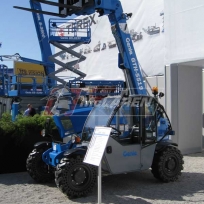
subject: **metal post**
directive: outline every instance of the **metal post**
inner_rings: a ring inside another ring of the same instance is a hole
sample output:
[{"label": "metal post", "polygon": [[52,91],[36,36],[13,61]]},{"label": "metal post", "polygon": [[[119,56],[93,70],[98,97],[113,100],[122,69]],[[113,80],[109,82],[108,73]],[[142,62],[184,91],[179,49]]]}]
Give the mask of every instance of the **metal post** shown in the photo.
[{"label": "metal post", "polygon": [[12,105],[12,121],[15,121],[16,119],[17,114],[18,116],[19,103],[15,103],[15,101]]},{"label": "metal post", "polygon": [[101,204],[102,197],[101,193],[102,195],[102,187],[101,182],[102,184],[101,179],[101,161],[100,164],[98,168],[98,204]]}]

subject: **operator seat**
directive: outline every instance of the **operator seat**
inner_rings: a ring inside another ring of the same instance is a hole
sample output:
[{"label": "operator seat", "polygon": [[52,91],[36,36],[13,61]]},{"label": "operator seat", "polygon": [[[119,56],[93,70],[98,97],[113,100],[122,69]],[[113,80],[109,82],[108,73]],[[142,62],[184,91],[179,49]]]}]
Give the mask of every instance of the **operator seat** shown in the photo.
[{"label": "operator seat", "polygon": [[131,133],[130,131],[131,142],[134,143],[140,143],[141,139],[139,133],[139,126],[138,125],[134,125],[132,128]]}]

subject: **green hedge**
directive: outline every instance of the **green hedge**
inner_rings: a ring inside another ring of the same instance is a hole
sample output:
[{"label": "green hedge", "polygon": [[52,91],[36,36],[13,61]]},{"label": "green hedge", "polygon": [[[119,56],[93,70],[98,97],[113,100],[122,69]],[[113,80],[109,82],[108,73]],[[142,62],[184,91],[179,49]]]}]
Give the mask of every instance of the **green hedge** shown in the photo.
[{"label": "green hedge", "polygon": [[[0,169],[0,173],[9,173],[22,171],[26,171],[25,167],[27,158],[29,153],[33,150],[33,146],[36,142],[43,141],[51,141],[51,138],[44,138],[39,134],[44,127],[45,122],[48,116],[41,116],[36,114],[34,117],[24,117],[19,115],[16,121],[12,123],[11,115],[8,113],[4,113],[0,121],[0,158],[1,162]],[[55,137],[55,139],[60,140],[59,134],[51,116],[51,126],[52,132]]]}]

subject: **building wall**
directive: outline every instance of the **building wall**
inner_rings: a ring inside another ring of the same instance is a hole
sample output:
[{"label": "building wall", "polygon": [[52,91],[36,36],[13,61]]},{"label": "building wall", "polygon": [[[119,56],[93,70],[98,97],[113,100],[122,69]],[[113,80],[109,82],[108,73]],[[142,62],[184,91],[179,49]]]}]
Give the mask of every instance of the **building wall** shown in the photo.
[{"label": "building wall", "polygon": [[[162,76],[148,77],[146,78],[151,86],[158,86],[160,91],[164,92],[165,96],[159,102],[164,106],[171,121],[173,129],[175,130],[176,134],[175,136],[172,136],[172,140],[178,144],[181,151],[185,154],[199,152],[204,148],[204,92],[203,94],[204,86],[203,80],[204,78],[204,71],[202,71],[202,65],[201,67],[193,65],[194,64],[198,65],[198,62],[185,62],[187,63],[175,64],[170,66],[166,66],[166,76]],[[147,88],[151,94],[150,89],[146,83]]]},{"label": "building wall", "polygon": [[164,22],[165,44],[165,64],[180,63],[180,62],[193,61],[204,58],[204,28],[203,24],[204,14],[204,0],[164,0]]},{"label": "building wall", "polygon": [[[202,102],[203,98],[202,87],[202,67],[194,66],[186,64],[173,64],[169,67],[165,68],[167,69],[166,80],[170,85],[169,87],[166,87],[167,95],[168,100],[166,104],[168,104],[167,108],[167,112],[170,114],[172,125],[175,131],[175,136],[172,137],[172,140],[177,143],[178,143],[179,147],[183,154],[195,153],[202,151],[202,119],[203,107]],[[168,93],[170,93],[170,97],[168,97]]]}]

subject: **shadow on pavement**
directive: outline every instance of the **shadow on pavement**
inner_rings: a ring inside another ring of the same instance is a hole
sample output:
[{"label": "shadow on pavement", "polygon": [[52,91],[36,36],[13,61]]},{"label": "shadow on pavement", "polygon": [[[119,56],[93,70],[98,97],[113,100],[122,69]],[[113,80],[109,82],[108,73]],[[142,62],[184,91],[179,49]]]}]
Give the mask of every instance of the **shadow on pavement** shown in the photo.
[{"label": "shadow on pavement", "polygon": [[[120,204],[127,203],[125,204],[139,203],[143,204],[148,203],[152,203],[145,200],[145,199],[152,200],[157,200],[170,201],[173,203],[177,201],[187,201],[182,198],[186,196],[191,198],[195,193],[199,193],[200,191],[204,192],[204,173],[191,173],[183,172],[181,176],[178,181],[169,183],[162,183],[154,178],[149,170],[145,172],[141,172],[118,175],[107,176],[103,178],[102,191],[102,199],[103,203],[108,203],[106,204],[112,203],[117,204],[122,203]],[[74,200],[76,202],[83,203],[87,203],[92,202],[93,198],[91,199],[87,197]],[[93,194],[97,196],[97,190],[95,190]],[[204,196],[203,199],[200,203],[204,202]]]},{"label": "shadow on pavement", "polygon": [[43,185],[51,187],[56,187],[56,185],[54,181],[54,179],[52,182],[48,183],[38,183],[33,180],[27,172],[21,172],[19,173],[2,174],[0,174],[0,184],[9,185],[20,185],[18,184],[27,185],[31,184],[34,185]]}]

